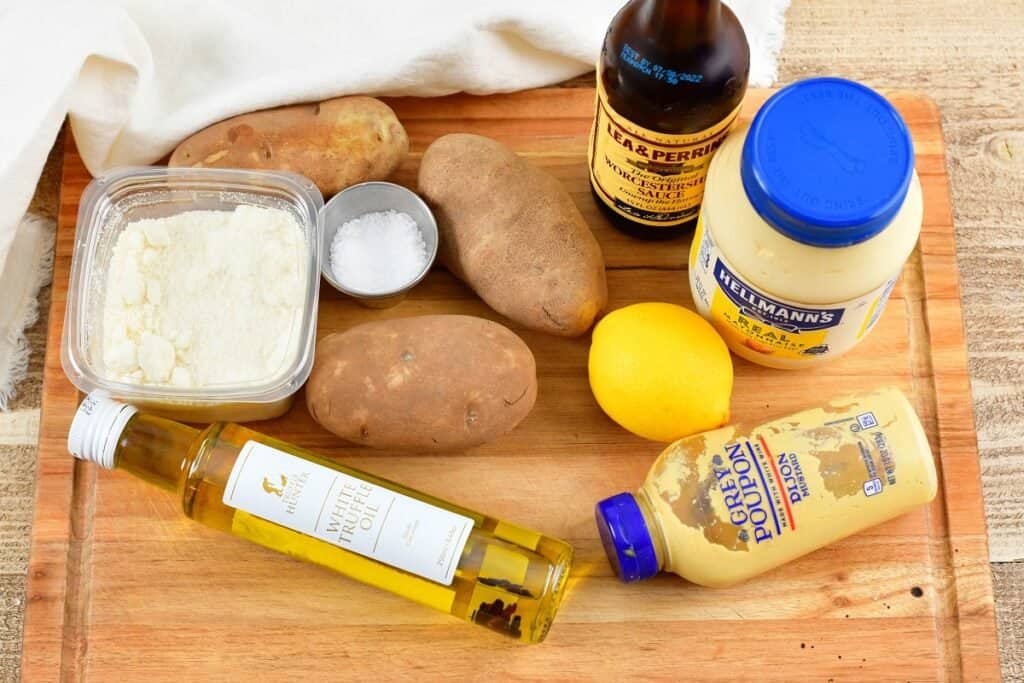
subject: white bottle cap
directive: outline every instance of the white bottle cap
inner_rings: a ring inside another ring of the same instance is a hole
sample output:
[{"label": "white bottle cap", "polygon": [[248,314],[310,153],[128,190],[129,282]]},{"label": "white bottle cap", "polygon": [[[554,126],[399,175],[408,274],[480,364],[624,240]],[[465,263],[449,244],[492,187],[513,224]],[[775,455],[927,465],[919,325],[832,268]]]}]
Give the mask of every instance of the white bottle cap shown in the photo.
[{"label": "white bottle cap", "polygon": [[113,469],[115,451],[121,435],[128,421],[138,412],[135,407],[112,400],[107,393],[102,391],[93,391],[81,403],[74,417],[68,436],[68,448],[71,454],[79,459],[93,462],[107,469]]}]

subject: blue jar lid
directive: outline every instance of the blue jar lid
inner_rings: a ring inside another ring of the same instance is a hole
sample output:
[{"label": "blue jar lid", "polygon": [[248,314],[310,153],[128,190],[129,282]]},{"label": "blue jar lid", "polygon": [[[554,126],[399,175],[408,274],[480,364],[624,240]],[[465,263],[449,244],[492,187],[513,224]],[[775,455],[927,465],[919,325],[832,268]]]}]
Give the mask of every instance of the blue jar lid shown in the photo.
[{"label": "blue jar lid", "polygon": [[814,78],[788,86],[771,97],[754,118],[743,147],[741,173],[743,185],[750,202],[763,219],[784,235],[802,243],[823,247],[841,247],[865,241],[883,230],[902,207],[912,176],[914,160],[913,144],[905,123],[893,106],[877,92],[856,82],[837,78]]},{"label": "blue jar lid", "polygon": [[629,493],[621,493],[599,502],[594,510],[600,536],[608,559],[619,578],[626,582],[633,582],[648,578],[657,574],[660,568],[653,542],[640,509],[633,495]]}]

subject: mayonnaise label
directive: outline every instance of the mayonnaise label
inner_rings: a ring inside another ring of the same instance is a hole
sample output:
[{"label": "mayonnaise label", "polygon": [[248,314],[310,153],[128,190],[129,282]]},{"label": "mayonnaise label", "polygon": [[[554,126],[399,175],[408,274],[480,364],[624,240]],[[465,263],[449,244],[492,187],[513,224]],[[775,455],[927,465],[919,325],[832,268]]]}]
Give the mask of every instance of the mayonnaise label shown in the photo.
[{"label": "mayonnaise label", "polygon": [[870,331],[879,318],[895,285],[898,274],[879,287],[858,298],[826,305],[816,305],[786,300],[762,291],[747,281],[728,261],[717,246],[704,223],[706,217],[702,214],[697,226],[690,258],[690,281],[697,310],[712,322],[731,347],[741,346],[750,351],[774,357],[798,360],[840,355],[851,348]]},{"label": "mayonnaise label", "polygon": [[762,294],[752,288],[730,270],[720,257],[714,264],[714,275],[721,292],[734,304],[741,314],[783,330],[796,333],[806,331],[824,330],[841,324],[845,311],[841,308],[807,308],[789,304]]}]

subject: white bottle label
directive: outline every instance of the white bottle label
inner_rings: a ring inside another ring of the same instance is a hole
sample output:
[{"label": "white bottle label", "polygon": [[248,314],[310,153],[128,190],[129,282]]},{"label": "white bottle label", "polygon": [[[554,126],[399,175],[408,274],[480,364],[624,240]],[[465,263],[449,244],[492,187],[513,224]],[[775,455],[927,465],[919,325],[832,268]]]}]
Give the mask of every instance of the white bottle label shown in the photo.
[{"label": "white bottle label", "polygon": [[712,322],[731,347],[739,346],[762,355],[800,361],[840,355],[853,347],[868,334],[878,320],[898,279],[898,273],[878,287],[855,299],[825,304],[810,304],[780,298],[758,289],[731,265],[713,239],[710,228],[705,224],[706,215],[702,213],[698,222],[690,257],[690,284],[697,310]]},{"label": "white bottle label", "polygon": [[451,585],[458,562],[473,526],[473,519],[449,511],[254,441],[249,441],[243,446],[229,477],[223,498],[224,504],[285,527],[444,585]]}]

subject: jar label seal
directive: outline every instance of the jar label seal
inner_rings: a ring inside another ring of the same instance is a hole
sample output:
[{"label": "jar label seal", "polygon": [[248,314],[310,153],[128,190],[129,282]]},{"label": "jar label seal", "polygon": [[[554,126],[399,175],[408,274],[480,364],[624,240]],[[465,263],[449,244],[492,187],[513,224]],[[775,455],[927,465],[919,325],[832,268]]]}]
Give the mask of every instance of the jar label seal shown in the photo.
[{"label": "jar label seal", "polygon": [[857,298],[823,305],[790,301],[765,292],[753,285],[730,264],[715,242],[706,224],[706,214],[701,214],[696,230],[690,257],[690,281],[697,310],[712,322],[731,347],[742,347],[753,352],[777,358],[805,360],[842,355],[866,336],[878,321],[898,278],[898,272],[880,286]]}]

